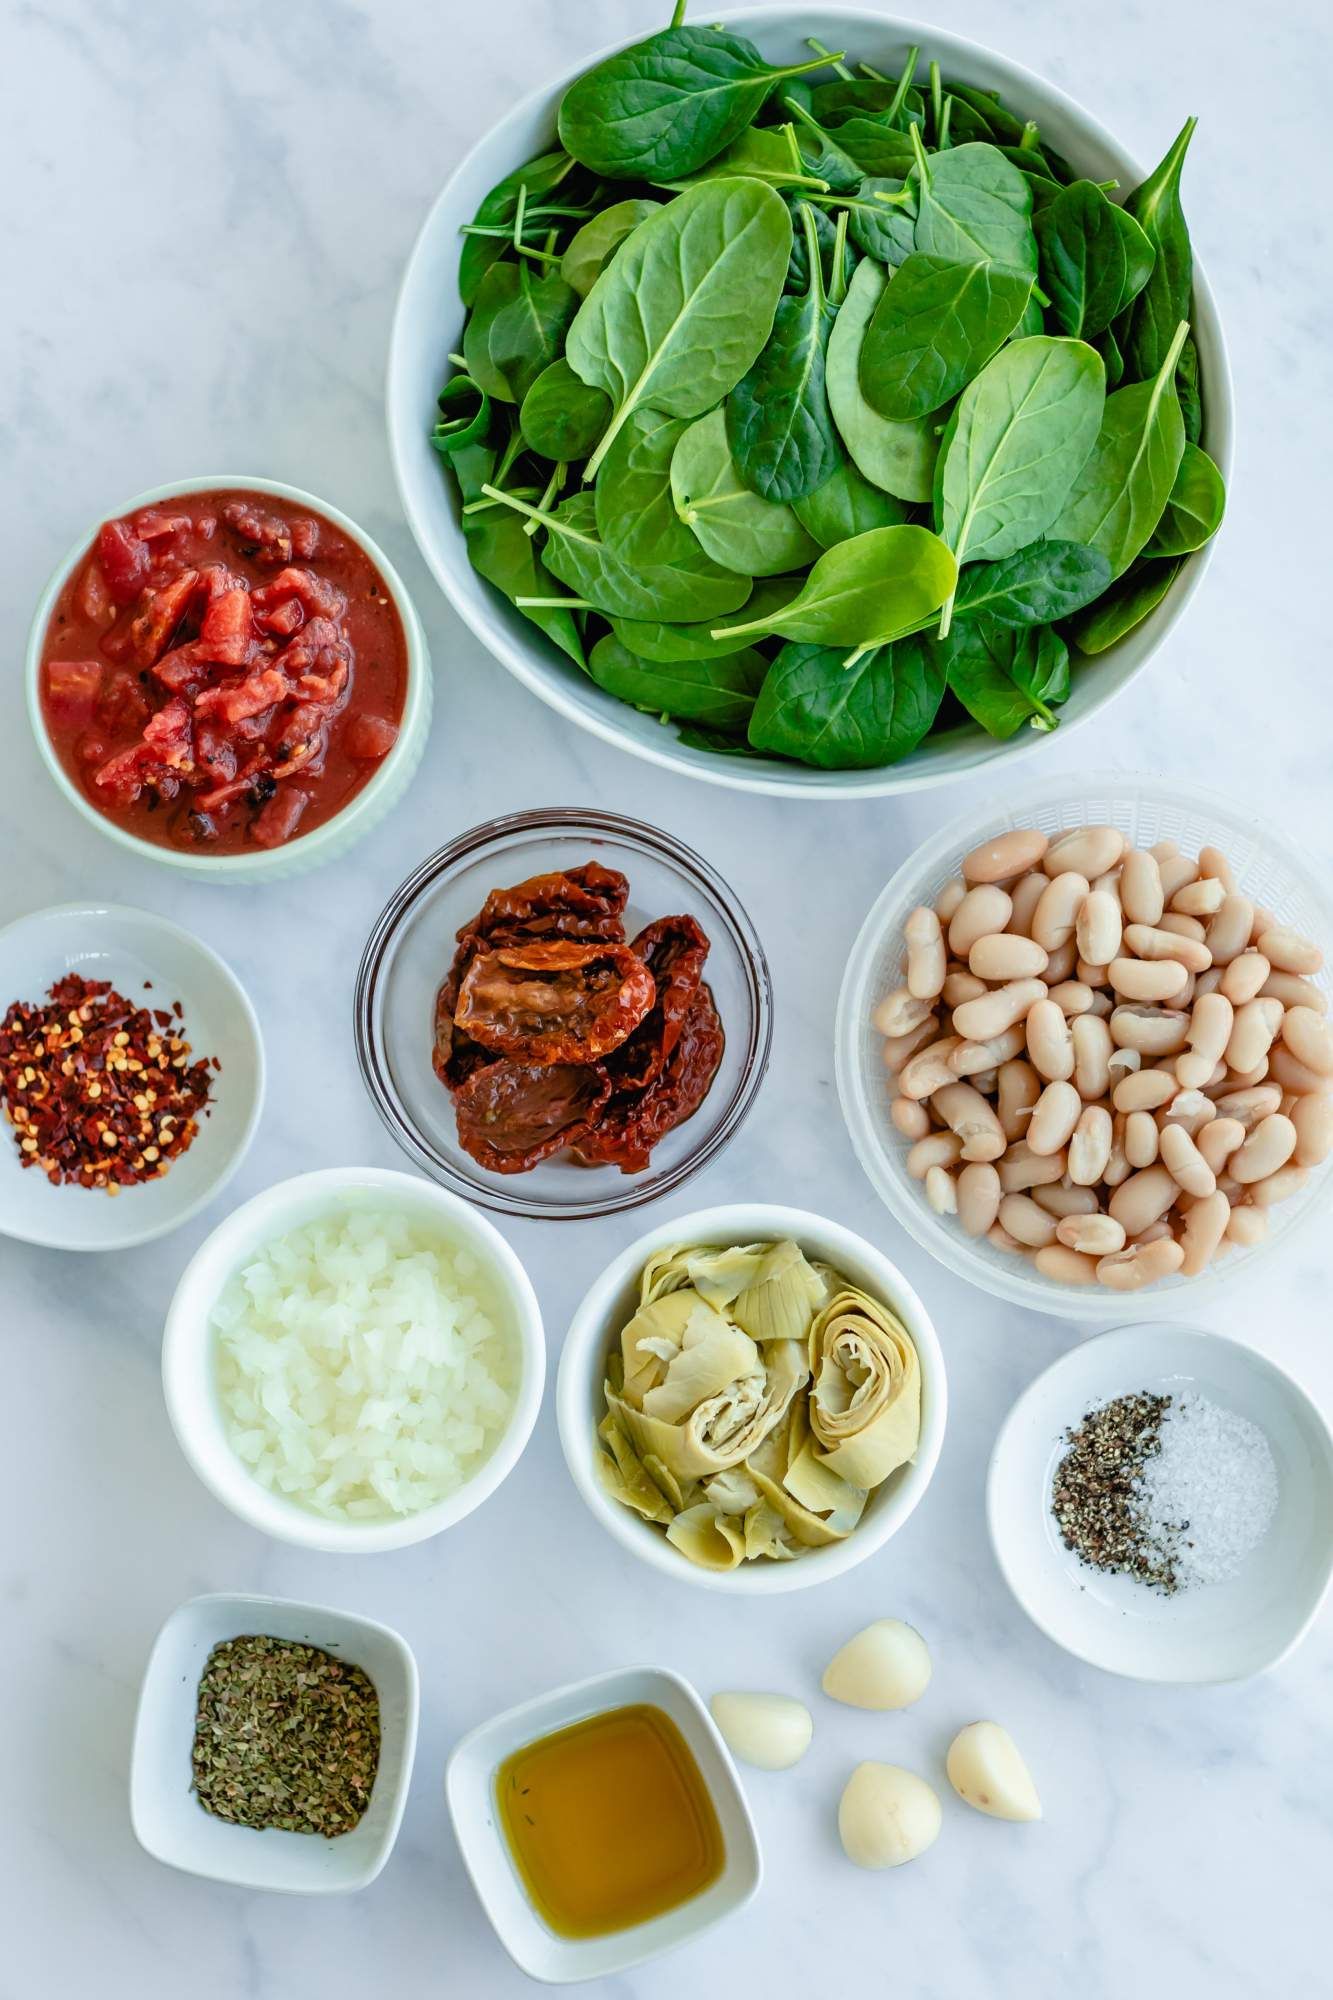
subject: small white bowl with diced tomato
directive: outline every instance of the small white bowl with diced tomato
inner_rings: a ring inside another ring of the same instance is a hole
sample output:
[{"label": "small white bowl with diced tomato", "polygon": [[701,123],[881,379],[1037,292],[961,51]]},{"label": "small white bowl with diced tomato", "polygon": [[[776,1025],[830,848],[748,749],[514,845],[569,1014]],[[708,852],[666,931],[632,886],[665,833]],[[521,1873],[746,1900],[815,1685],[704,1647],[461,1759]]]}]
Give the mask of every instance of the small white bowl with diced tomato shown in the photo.
[{"label": "small white bowl with diced tomato", "polygon": [[140,495],[83,532],[41,593],[29,636],[25,678],[29,715],[41,755],[56,785],[78,812],[121,848],[201,879],[236,881],[291,875],[332,859],[379,822],[406,790],[423,754],[432,707],[430,660],[420,620],[398,573],[369,535],[332,505],[284,482],[217,474],[175,482]]}]

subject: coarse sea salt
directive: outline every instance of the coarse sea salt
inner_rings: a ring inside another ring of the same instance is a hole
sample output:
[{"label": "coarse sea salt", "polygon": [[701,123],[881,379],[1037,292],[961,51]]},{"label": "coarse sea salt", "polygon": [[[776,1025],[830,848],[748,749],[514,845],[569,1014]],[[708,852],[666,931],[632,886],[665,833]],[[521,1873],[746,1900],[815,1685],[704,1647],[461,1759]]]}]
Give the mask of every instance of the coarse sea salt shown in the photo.
[{"label": "coarse sea salt", "polygon": [[386,1520],[420,1512],[455,1493],[492,1454],[515,1406],[521,1366],[518,1344],[496,1313],[484,1267],[472,1252],[398,1212],[356,1207],[290,1231],[263,1244],[226,1285],[210,1317],[216,1340],[216,1377],[232,1449],[260,1484],[327,1518],[350,1521]]},{"label": "coarse sea salt", "polygon": [[1196,1393],[1173,1395],[1160,1425],[1160,1450],[1145,1461],[1133,1503],[1145,1537],[1169,1566],[1176,1588],[1223,1582],[1233,1575],[1266,1535],[1277,1506],[1279,1491],[1277,1470],[1267,1438],[1254,1423]]}]

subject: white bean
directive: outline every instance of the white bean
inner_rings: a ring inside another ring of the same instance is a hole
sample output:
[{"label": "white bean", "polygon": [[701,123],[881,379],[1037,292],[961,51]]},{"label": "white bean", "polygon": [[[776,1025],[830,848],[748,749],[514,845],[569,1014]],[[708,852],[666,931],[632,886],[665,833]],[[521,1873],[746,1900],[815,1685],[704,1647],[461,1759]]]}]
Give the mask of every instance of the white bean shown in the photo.
[{"label": "white bean", "polygon": [[1006,1140],[995,1110],[980,1092],[966,1082],[952,1082],[932,1094],[931,1105],[960,1141],[963,1160],[987,1162],[998,1158],[1005,1152]]},{"label": "white bean", "polygon": [[1239,1121],[1247,1134],[1263,1119],[1279,1110],[1283,1092],[1275,1085],[1261,1084],[1260,1086],[1230,1091],[1214,1099],[1215,1109],[1219,1116]]},{"label": "white bean", "polygon": [[1037,905],[1047,886],[1047,879],[1038,869],[1021,877],[1010,889],[1012,909],[1007,928],[1012,934],[1031,935],[1031,921]]},{"label": "white bean", "polygon": [[1112,1038],[1119,1046],[1136,1049],[1140,1054],[1154,1058],[1179,1052],[1185,1045],[1190,1016],[1182,1011],[1137,1004],[1126,1004],[1116,1008],[1109,1019]]},{"label": "white bean", "polygon": [[949,1058],[950,1067],[957,1075],[974,1077],[993,1069],[1021,1054],[1025,1047],[1025,1033],[1022,1024],[1017,1024],[984,1042],[962,1041]]},{"label": "white bean", "polygon": [[928,1205],[938,1215],[953,1215],[957,1213],[957,1195],[954,1179],[944,1166],[931,1166],[925,1177],[925,1194]]},{"label": "white bean", "polygon": [[1190,971],[1201,973],[1208,970],[1213,958],[1206,945],[1187,935],[1163,928],[1132,924],[1124,930],[1124,942],[1138,958],[1151,961],[1176,960]]},{"label": "white bean", "polygon": [[1246,1130],[1240,1120],[1224,1117],[1212,1119],[1195,1134],[1195,1144],[1215,1176],[1220,1175],[1234,1153],[1245,1142]]},{"label": "white bean", "polygon": [[1284,1045],[1303,1066],[1325,1076],[1333,1076],[1333,1031],[1318,1013],[1303,1005],[1286,1010],[1281,1025],[1281,1035]]},{"label": "white bean", "polygon": [[990,884],[1006,881],[1039,865],[1047,851],[1048,837],[1036,829],[1015,829],[981,844],[964,857],[961,867],[963,878],[970,884]]},{"label": "white bean", "polygon": [[1082,1111],[1070,1142],[1068,1152],[1068,1169],[1070,1178],[1077,1186],[1092,1188],[1102,1180],[1110,1160],[1113,1137],[1113,1123],[1111,1115],[1102,1104],[1089,1104]]},{"label": "white bean", "polygon": [[1035,1268],[1044,1276],[1057,1283],[1081,1286],[1094,1284],[1097,1279],[1097,1265],[1094,1259],[1057,1242],[1037,1251],[1034,1260]]},{"label": "white bean", "polygon": [[1186,1215],[1180,1239],[1183,1255],[1182,1274],[1188,1277],[1198,1275],[1207,1265],[1225,1236],[1232,1211],[1226,1195],[1217,1190],[1192,1204]]},{"label": "white bean", "polygon": [[1322,1014],[1328,1014],[1329,1002],[1324,992],[1310,981],[1297,975],[1273,970],[1261,989],[1260,997],[1279,999],[1284,1007],[1307,1006]]},{"label": "white bean", "polygon": [[1011,1255],[1025,1255],[1024,1248],[997,1222],[987,1233],[987,1241],[995,1248]]},{"label": "white bean", "polygon": [[1099,1213],[1092,1215],[1077,1215],[1062,1219],[1057,1226],[1057,1240],[1079,1253],[1099,1258],[1117,1251],[1125,1245],[1125,1233],[1122,1226],[1108,1215]]},{"label": "white bean", "polygon": [[1287,1165],[1261,1181],[1248,1185],[1249,1200],[1258,1208],[1263,1209],[1280,1204],[1300,1191],[1308,1181],[1308,1171],[1295,1165]]},{"label": "white bean", "polygon": [[1080,872],[1068,871],[1056,875],[1048,884],[1037,904],[1031,920],[1031,937],[1049,952],[1074,941],[1076,921],[1084,900],[1090,891],[1087,877]]},{"label": "white bean", "polygon": [[1266,958],[1255,949],[1249,948],[1231,960],[1223,970],[1219,990],[1235,1006],[1257,997],[1262,992],[1271,972],[1271,968]]},{"label": "white bean", "polygon": [[1087,984],[1077,980],[1066,980],[1051,987],[1048,997],[1069,1020],[1091,1012],[1094,1004],[1094,993]]},{"label": "white bean", "polygon": [[1241,1247],[1254,1247],[1263,1241],[1268,1233],[1267,1215],[1254,1207],[1232,1207],[1226,1233],[1227,1240]]},{"label": "white bean", "polygon": [[950,969],[946,976],[941,997],[946,1007],[951,1010],[971,999],[979,998],[988,990],[985,981],[960,968]]},{"label": "white bean", "polygon": [[1030,1120],[1027,1137],[1032,1152],[1039,1155],[1051,1155],[1067,1146],[1081,1115],[1082,1101],[1072,1083],[1065,1081],[1051,1081],[1044,1089]]},{"label": "white bean", "polygon": [[1197,917],[1212,916],[1221,908],[1226,896],[1225,886],[1217,878],[1202,877],[1183,886],[1170,899],[1170,908],[1177,913]]},{"label": "white bean", "polygon": [[1048,848],[1040,863],[1047,875],[1053,878],[1064,872],[1073,871],[1089,877],[1102,875],[1119,862],[1125,850],[1124,836],[1115,828],[1107,826],[1089,826],[1071,830],[1057,837]]},{"label": "white bean", "polygon": [[924,1138],[930,1130],[929,1114],[924,1103],[914,1101],[900,1096],[895,1098],[890,1108],[890,1116],[896,1130],[905,1138],[914,1142]]},{"label": "white bean", "polygon": [[987,1235],[996,1224],[1002,1193],[998,1172],[993,1164],[973,1160],[961,1170],[957,1183],[957,1199],[959,1220],[966,1234],[974,1238]]},{"label": "white bean", "polygon": [[1192,1196],[1203,1198],[1212,1195],[1216,1189],[1216,1176],[1198,1149],[1193,1138],[1181,1124],[1168,1124],[1161,1129],[1159,1145],[1162,1161],[1179,1187]]},{"label": "white bean", "polygon": [[1158,923],[1163,913],[1164,903],[1161,873],[1156,857],[1147,851],[1131,848],[1124,857],[1119,883],[1120,899],[1125,916],[1134,924],[1152,926]]},{"label": "white bean", "polygon": [[1066,1018],[1057,1004],[1048,998],[1039,998],[1029,1009],[1026,1016],[1026,1040],[1029,1057],[1039,1074],[1049,1081],[1066,1081],[1073,1076],[1074,1054],[1071,1031]]},{"label": "white bean", "polygon": [[1312,1069],[1298,1059],[1285,1045],[1277,1044],[1272,1048],[1268,1066],[1273,1082],[1287,1092],[1302,1095],[1322,1092],[1327,1086],[1329,1080],[1322,1072]]},{"label": "white bean", "polygon": [[1041,1082],[1032,1066],[1024,1060],[1011,1060],[1001,1063],[997,1085],[997,1112],[1007,1139],[1012,1142],[1024,1136],[1029,1115],[1041,1092]]},{"label": "white bean", "polygon": [[885,1067],[893,1075],[899,1074],[910,1059],[931,1040],[938,1030],[938,1019],[932,1012],[917,1028],[901,1036],[886,1038],[882,1046],[881,1053]]},{"label": "white bean", "polygon": [[932,1133],[916,1142],[909,1150],[906,1161],[908,1172],[915,1179],[924,1180],[934,1167],[950,1167],[958,1161],[962,1152],[962,1141],[953,1131]]},{"label": "white bean", "polygon": [[1056,1219],[1027,1195],[1015,1192],[1003,1195],[999,1207],[998,1214],[1001,1225],[1016,1242],[1028,1248],[1039,1249],[1056,1241],[1057,1228]]},{"label": "white bean", "polygon": [[1227,1164],[1230,1177],[1242,1185],[1264,1181],[1284,1167],[1295,1151],[1297,1140],[1296,1128],[1291,1120],[1277,1112],[1260,1121]]},{"label": "white bean", "polygon": [[1203,944],[1205,937],[1205,925],[1194,917],[1175,911],[1165,911],[1157,928],[1162,932],[1173,936],[1182,937],[1199,944]]},{"label": "white bean", "polygon": [[1038,1156],[1024,1140],[1011,1144],[1005,1156],[996,1164],[1005,1193],[1023,1192],[1035,1186],[1047,1185],[1063,1178],[1067,1162],[1063,1151],[1050,1156]]},{"label": "white bean", "polygon": [[1333,1098],[1323,1094],[1303,1096],[1297,1099],[1289,1114],[1298,1136],[1293,1158],[1298,1166],[1309,1167],[1321,1164],[1333,1149]]},{"label": "white bean", "polygon": [[1121,957],[1112,961],[1108,968],[1108,979],[1118,995],[1130,1002],[1154,1004],[1170,1000],[1180,995],[1187,984],[1189,976],[1186,966],[1175,959],[1165,959],[1153,961]]},{"label": "white bean", "polygon": [[968,965],[972,973],[984,979],[1004,982],[1041,976],[1048,966],[1049,955],[1043,947],[1030,939],[1005,933],[983,935],[973,943],[968,954]]},{"label": "white bean", "polygon": [[1192,1136],[1215,1116],[1213,1102],[1201,1091],[1190,1089],[1179,1092],[1169,1105],[1158,1111],[1158,1121],[1160,1126],[1170,1123],[1179,1125]]},{"label": "white bean", "polygon": [[1024,979],[1002,986],[955,1010],[952,1023],[954,1031],[960,1038],[978,1041],[988,1040],[1024,1019],[1034,1004],[1045,997],[1048,989],[1042,980]]},{"label": "white bean", "polygon": [[946,1036],[927,1045],[910,1058],[899,1073],[899,1090],[902,1095],[914,1099],[927,1098],[946,1084],[955,1080],[954,1072],[950,1069],[948,1059],[959,1043],[958,1036]]},{"label": "white bean", "polygon": [[1177,1056],[1175,1065],[1177,1077],[1184,1088],[1199,1089],[1207,1082],[1227,1050],[1234,1024],[1232,1003],[1218,991],[1198,997],[1193,1007],[1188,1033],[1189,1052]]},{"label": "white bean", "polygon": [[1159,1129],[1151,1114],[1141,1109],[1129,1113],[1126,1122],[1124,1144],[1126,1157],[1133,1169],[1140,1170],[1151,1167],[1158,1157],[1160,1136]]},{"label": "white bean", "polygon": [[1151,1165],[1145,1169],[1135,1172],[1115,1190],[1108,1205],[1110,1214],[1124,1226],[1127,1236],[1136,1237],[1170,1209],[1176,1199],[1178,1187],[1168,1170],[1162,1165]]},{"label": "white bean", "polygon": [[1136,1245],[1101,1259],[1096,1266],[1097,1279],[1104,1287],[1116,1291],[1136,1291],[1180,1270],[1184,1262],[1184,1250],[1172,1237],[1157,1237],[1149,1243]]},{"label": "white bean", "polygon": [[1319,972],[1323,964],[1323,953],[1317,946],[1289,927],[1276,926],[1264,931],[1257,940],[1259,949],[1277,970],[1291,974],[1307,975]]},{"label": "white bean", "polygon": [[1111,1099],[1116,1110],[1127,1114],[1140,1111],[1153,1111],[1170,1102],[1178,1092],[1179,1084],[1175,1076],[1165,1069],[1150,1068],[1140,1070],[1121,1079],[1114,1087]]},{"label": "white bean", "polygon": [[1105,966],[1120,953],[1123,930],[1121,906],[1115,896],[1109,892],[1092,889],[1084,899],[1077,916],[1075,932],[1080,956],[1091,966]]},{"label": "white bean", "polygon": [[873,1026],[880,1034],[891,1038],[908,1034],[932,1016],[931,1001],[915,997],[905,986],[894,990],[878,1003],[871,1017]]},{"label": "white bean", "polygon": [[935,900],[934,909],[942,927],[948,925],[967,893],[967,884],[959,877],[954,877],[947,883]]},{"label": "white bean", "polygon": [[[1199,874],[1197,862],[1181,854],[1174,843],[1156,843],[1150,851],[1158,861],[1164,899],[1169,904],[1174,896],[1184,886],[1195,881]],[[1168,854],[1165,850],[1169,845],[1173,851]]]},{"label": "white bean", "polygon": [[1265,1058],[1282,1023],[1283,1013],[1280,1003],[1260,998],[1246,1003],[1235,1011],[1233,1023],[1225,1050],[1225,1059],[1232,1070],[1243,1073],[1251,1072]]},{"label": "white bean", "polygon": [[955,958],[966,961],[973,945],[981,938],[1006,931],[1013,907],[1010,896],[999,886],[988,884],[975,887],[967,891],[950,920],[948,932],[949,947]]},{"label": "white bean", "polygon": [[1073,936],[1050,953],[1046,970],[1043,976],[1049,988],[1072,977],[1077,963],[1077,948]]},{"label": "white bean", "polygon": [[1246,950],[1250,941],[1255,906],[1249,899],[1229,888],[1206,930],[1205,940],[1215,963],[1226,966]]},{"label": "white bean", "polygon": [[1091,1186],[1073,1186],[1061,1182],[1036,1187],[1031,1195],[1034,1202],[1057,1220],[1076,1214],[1084,1215],[1098,1212],[1100,1204]]},{"label": "white bean", "polygon": [[912,995],[920,999],[931,1000],[939,997],[947,973],[947,957],[939,919],[934,910],[927,905],[919,905],[907,918],[904,930],[908,951],[907,987]]},{"label": "white bean", "polygon": [[1112,1048],[1110,1032],[1105,1020],[1090,1013],[1078,1016],[1069,1025],[1074,1054],[1073,1079],[1081,1097],[1088,1101],[1104,1098],[1109,1091]]}]

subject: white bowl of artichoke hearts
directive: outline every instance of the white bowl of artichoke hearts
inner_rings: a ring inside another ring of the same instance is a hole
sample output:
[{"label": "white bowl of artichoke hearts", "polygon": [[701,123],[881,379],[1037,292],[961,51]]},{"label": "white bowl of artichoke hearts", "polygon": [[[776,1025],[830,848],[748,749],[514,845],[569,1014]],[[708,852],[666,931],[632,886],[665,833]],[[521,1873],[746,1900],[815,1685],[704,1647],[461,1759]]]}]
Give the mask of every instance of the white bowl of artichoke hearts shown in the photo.
[{"label": "white bowl of artichoke hearts", "polygon": [[764,1594],[807,1587],[848,1570],[882,1547],[913,1511],[932,1477],[946,1425],[946,1385],[942,1352],[926,1308],[897,1267],[856,1233],[812,1213],[773,1204],[714,1207],[662,1223],[627,1247],[594,1283],[573,1316],[558,1372],[557,1413],[563,1451],[578,1491],[604,1528],[635,1555],[681,1581],[719,1590]]}]

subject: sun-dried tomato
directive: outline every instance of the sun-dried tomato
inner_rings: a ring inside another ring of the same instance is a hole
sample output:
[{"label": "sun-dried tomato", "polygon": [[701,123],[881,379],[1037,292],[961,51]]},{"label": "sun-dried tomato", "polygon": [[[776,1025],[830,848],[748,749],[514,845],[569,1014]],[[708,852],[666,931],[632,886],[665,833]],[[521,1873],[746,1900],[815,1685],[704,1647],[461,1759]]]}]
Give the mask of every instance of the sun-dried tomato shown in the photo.
[{"label": "sun-dried tomato", "polygon": [[486,1169],[501,1173],[524,1173],[549,1156],[579,1142],[610,1096],[610,1082],[603,1068],[597,1064],[528,1066],[503,1058],[477,1070],[455,1095],[459,1144]]},{"label": "sun-dried tomato", "polygon": [[655,983],[645,963],[623,944],[554,939],[478,952],[462,980],[455,1015],[457,1027],[485,1046],[529,1064],[591,1063],[618,1047],[651,1009],[655,995]]},{"label": "sun-dried tomato", "polygon": [[524,942],[544,937],[598,938],[617,943],[624,941],[623,912],[628,899],[629,883],[623,874],[592,861],[574,868],[535,876],[510,888],[492,891],[477,916],[458,933],[460,942],[469,934],[500,944]]},{"label": "sun-dried tomato", "polygon": [[645,927],[632,942],[631,950],[647,964],[656,984],[656,1001],[645,1018],[607,1063],[616,1093],[646,1088],[661,1072],[682,1031],[682,1027],[698,989],[709,948],[708,938],[692,916],[678,915],[659,919]]},{"label": "sun-dried tomato", "polygon": [[618,1164],[624,1173],[643,1171],[650,1163],[652,1150],[666,1134],[687,1120],[698,1108],[707,1094],[721,1062],[726,1041],[709,986],[699,985],[675,1045],[661,1074],[640,1094],[610,1105],[593,1130],[578,1141],[577,1156],[587,1164]]}]

